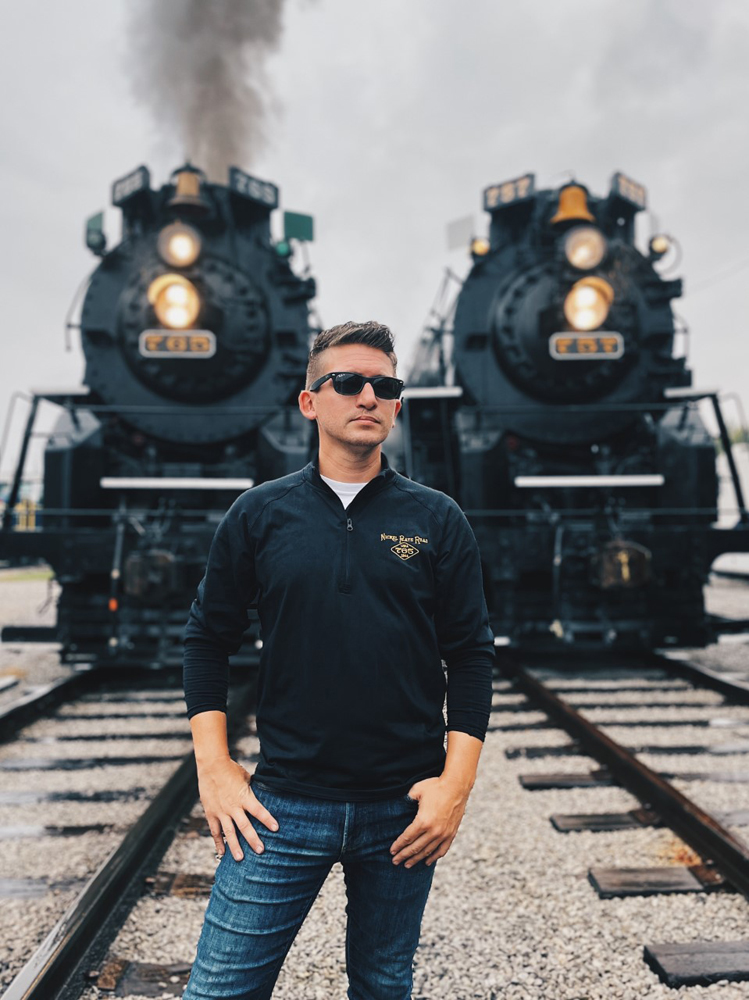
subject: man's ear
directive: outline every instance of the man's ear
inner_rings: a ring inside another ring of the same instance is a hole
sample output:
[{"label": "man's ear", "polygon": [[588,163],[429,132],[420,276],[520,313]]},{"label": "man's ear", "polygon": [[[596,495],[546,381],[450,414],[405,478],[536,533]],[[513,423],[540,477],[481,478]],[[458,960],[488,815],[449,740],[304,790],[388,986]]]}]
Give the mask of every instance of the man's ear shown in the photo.
[{"label": "man's ear", "polygon": [[300,392],[298,399],[298,403],[300,411],[304,417],[312,421],[316,420],[315,402],[313,393],[306,389]]},{"label": "man's ear", "polygon": [[396,403],[393,416],[393,421],[392,425],[394,428],[396,419],[399,413],[402,408],[402,401],[397,399]]}]

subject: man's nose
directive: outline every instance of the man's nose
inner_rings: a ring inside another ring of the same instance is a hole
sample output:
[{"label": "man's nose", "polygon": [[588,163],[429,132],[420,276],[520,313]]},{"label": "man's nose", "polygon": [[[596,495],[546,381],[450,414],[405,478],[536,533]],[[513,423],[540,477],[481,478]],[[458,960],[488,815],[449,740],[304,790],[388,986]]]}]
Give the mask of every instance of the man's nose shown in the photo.
[{"label": "man's nose", "polygon": [[377,400],[372,384],[367,381],[358,395],[358,405],[361,405],[370,408],[376,404]]}]

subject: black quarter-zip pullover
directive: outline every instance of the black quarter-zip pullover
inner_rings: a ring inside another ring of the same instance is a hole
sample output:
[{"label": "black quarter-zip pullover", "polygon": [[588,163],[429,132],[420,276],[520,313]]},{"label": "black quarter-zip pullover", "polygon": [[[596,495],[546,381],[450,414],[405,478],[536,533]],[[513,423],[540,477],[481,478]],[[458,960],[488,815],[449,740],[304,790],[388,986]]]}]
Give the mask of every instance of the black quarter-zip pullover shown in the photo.
[{"label": "black quarter-zip pullover", "polygon": [[[346,507],[320,476],[316,462],[293,474],[249,490],[240,496],[219,524],[186,629],[184,684],[189,718],[206,710],[225,711],[229,655],[239,648],[247,623],[247,607],[257,604],[263,640],[258,687],[257,726],[261,749],[256,775],[271,786],[314,797],[353,801],[374,800],[406,793],[415,781],[442,773],[445,728],[484,738],[489,718],[494,647],[484,598],[478,549],[471,528],[456,503],[444,494],[408,480],[389,468],[383,455],[383,468]],[[447,687],[447,727],[442,712]]]}]

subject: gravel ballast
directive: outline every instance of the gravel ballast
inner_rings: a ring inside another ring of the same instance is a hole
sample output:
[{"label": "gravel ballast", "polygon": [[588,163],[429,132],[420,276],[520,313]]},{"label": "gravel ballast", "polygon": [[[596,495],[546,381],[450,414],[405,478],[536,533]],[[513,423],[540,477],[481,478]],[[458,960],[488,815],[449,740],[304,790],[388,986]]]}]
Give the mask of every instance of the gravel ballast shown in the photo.
[{"label": "gravel ballast", "polygon": [[[529,1000],[596,1000],[674,997],[642,960],[643,944],[749,938],[749,906],[741,896],[729,894],[645,897],[600,901],[588,880],[589,867],[642,867],[674,864],[690,854],[670,830],[653,828],[622,832],[559,834],[548,821],[552,813],[616,812],[637,808],[637,800],[619,787],[525,792],[517,781],[520,774],[551,769],[548,760],[507,760],[504,750],[520,743],[533,744],[543,735],[551,746],[569,741],[558,729],[543,733],[489,733],[483,751],[479,778],[458,836],[449,854],[438,862],[415,963],[414,1000],[500,1000]],[[342,870],[337,864],[332,871],[289,953],[273,995],[275,1000],[327,1000],[345,997],[345,892]],[[165,963],[192,962],[207,900],[144,897],[134,910],[112,948],[112,955],[144,962]],[[215,868],[212,840],[204,837],[180,838],[166,855],[161,869],[208,874]],[[679,997],[736,999],[748,996],[749,984],[683,988]],[[565,760],[560,770],[585,770],[598,765],[585,757]],[[92,988],[85,1000],[98,995]]]},{"label": "gravel ballast", "polygon": [[[587,880],[589,867],[666,866],[685,856],[684,845],[668,830],[654,828],[613,833],[557,833],[548,820],[552,813],[625,812],[639,803],[619,787],[528,792],[520,788],[519,775],[551,771],[586,772],[599,766],[587,756],[508,760],[504,752],[510,747],[567,745],[570,738],[557,729],[491,733],[487,735],[478,781],[451,852],[438,862],[416,959],[413,1000],[594,1000],[685,997],[747,1000],[749,983],[685,988],[676,993],[660,983],[642,959],[642,945],[663,942],[749,939],[749,905],[739,894],[719,894],[600,900]],[[274,1000],[331,1000],[345,997],[345,893],[341,866],[335,866],[291,949],[274,992]],[[599,693],[618,708],[597,710],[580,694],[568,695],[590,718],[640,718],[644,728],[609,730],[628,746],[638,742],[671,746],[733,740],[734,733],[684,727],[656,731],[656,719],[670,717],[749,719],[749,708],[726,707],[714,692],[653,692],[646,695],[608,691],[604,682]],[[203,920],[206,900],[143,896],[112,946],[111,954],[143,962],[191,962]],[[0,772],[0,789],[101,790],[142,786],[157,789],[179,762],[166,762],[146,769],[132,766],[65,772]],[[58,890],[41,900],[4,900],[0,913],[0,990],[22,963],[17,941],[39,941],[72,897]],[[1,874],[33,875],[34,864],[52,875],[59,869],[45,859],[68,854],[76,873],[117,837],[107,834],[63,840],[41,837],[32,842],[4,842]],[[37,822],[46,810],[58,822],[127,822],[146,807],[141,803],[65,804],[0,808],[5,823]],[[177,718],[153,720],[86,721],[85,716],[108,712],[102,703],[85,702],[72,712],[82,719],[64,723],[66,735],[96,732],[172,731],[181,728]],[[211,838],[179,836],[163,860],[161,870],[210,874],[216,866]],[[652,755],[641,758],[658,771],[749,770],[749,755]],[[684,793],[715,809],[749,808],[749,785],[675,782]],[[14,648],[14,669],[24,671],[24,684],[47,683],[55,669],[32,647]],[[176,753],[181,741],[115,740],[100,757]],[[742,662],[749,676],[749,646],[722,644],[700,653],[711,665]],[[27,744],[22,755],[59,756],[93,756],[93,744]],[[541,721],[545,716],[529,708],[528,713],[493,713],[491,724]],[[496,684],[495,706],[525,702],[502,682]],[[258,745],[255,736],[242,739],[238,752],[247,766]],[[732,601],[749,597],[749,589],[740,584],[724,589]],[[40,737],[64,731],[41,721],[29,730]],[[153,711],[151,706],[130,705],[133,716]],[[675,698],[695,705],[676,709],[668,703]],[[20,751],[4,748],[0,759],[12,759]],[[108,995],[90,987],[84,1000]],[[0,577],[0,605],[6,583]],[[175,702],[159,703],[173,711]],[[111,715],[123,707],[111,704]]]}]

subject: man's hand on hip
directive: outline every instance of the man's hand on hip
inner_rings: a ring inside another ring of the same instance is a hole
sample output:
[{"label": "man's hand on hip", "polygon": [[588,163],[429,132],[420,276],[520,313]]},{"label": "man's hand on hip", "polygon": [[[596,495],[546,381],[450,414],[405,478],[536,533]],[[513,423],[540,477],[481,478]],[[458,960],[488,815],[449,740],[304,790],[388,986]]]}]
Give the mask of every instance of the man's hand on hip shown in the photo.
[{"label": "man's hand on hip", "polygon": [[224,838],[235,860],[240,861],[244,855],[237,836],[237,830],[241,832],[255,853],[262,853],[264,847],[248,817],[248,813],[257,819],[270,830],[276,831],[278,827],[276,820],[258,800],[250,788],[250,773],[242,766],[227,756],[200,765],[198,769],[199,793],[218,855],[224,855]]},{"label": "man's hand on hip", "polygon": [[408,868],[425,858],[429,866],[447,853],[456,835],[464,814],[470,790],[461,784],[441,776],[422,780],[413,785],[408,794],[419,802],[417,815],[412,822],[394,842],[390,849],[394,864],[405,863],[404,867]]}]

